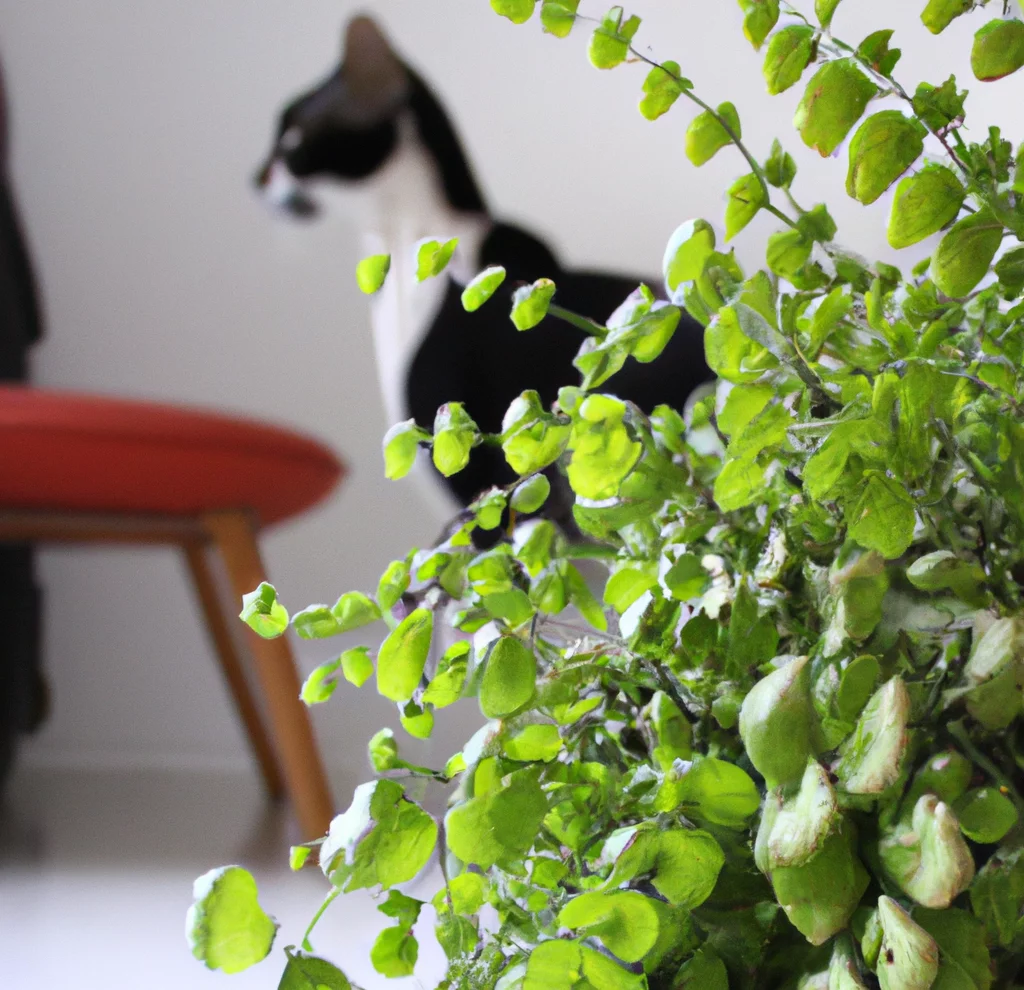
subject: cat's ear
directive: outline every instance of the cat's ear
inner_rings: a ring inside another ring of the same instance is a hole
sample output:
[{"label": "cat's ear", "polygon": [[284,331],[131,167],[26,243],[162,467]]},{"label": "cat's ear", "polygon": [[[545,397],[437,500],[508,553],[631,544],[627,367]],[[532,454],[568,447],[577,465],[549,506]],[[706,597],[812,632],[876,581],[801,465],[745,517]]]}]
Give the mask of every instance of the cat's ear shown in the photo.
[{"label": "cat's ear", "polygon": [[409,77],[405,66],[391,47],[387,39],[375,21],[366,16],[358,16],[347,24],[344,37],[344,59],[342,69],[343,77],[352,95],[377,105],[393,102],[405,94],[409,84]]}]

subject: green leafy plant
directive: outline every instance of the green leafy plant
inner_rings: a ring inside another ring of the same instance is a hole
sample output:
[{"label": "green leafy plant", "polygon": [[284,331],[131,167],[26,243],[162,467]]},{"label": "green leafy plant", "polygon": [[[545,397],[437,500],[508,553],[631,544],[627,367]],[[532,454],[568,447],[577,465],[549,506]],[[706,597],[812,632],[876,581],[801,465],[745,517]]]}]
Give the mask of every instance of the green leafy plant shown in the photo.
[{"label": "green leafy plant", "polygon": [[[738,108],[703,99],[675,62],[656,63],[632,45],[641,23],[618,7],[591,24],[590,60],[599,68],[646,62],[639,110],[651,121],[694,103],[685,152],[697,166],[736,148],[746,171],[729,186],[724,222],[726,241],[764,211],[777,221],[763,269],[748,275],[703,219],[679,227],[665,254],[666,304],[641,286],[605,326],[561,309],[551,280],[516,288],[511,318],[526,333],[549,313],[588,331],[570,383],[549,410],[529,391],[512,403],[499,435],[485,435],[457,402],[441,408],[434,423],[395,426],[384,443],[388,477],[402,476],[424,446],[445,475],[460,470],[476,444],[500,446],[519,481],[480,495],[470,519],[444,543],[390,564],[373,599],[356,592],[290,618],[300,636],[321,637],[382,621],[390,629],[378,651],[359,647],[313,672],[302,693],[308,704],[327,700],[339,670],[355,685],[375,679],[413,737],[429,735],[436,713],[462,697],[476,697],[486,724],[443,768],[410,765],[387,728],[368,744],[377,780],[363,785],[325,839],[293,850],[293,867],[318,859],[332,899],[359,887],[378,891],[388,919],[370,958],[385,977],[413,973],[418,952],[412,924],[429,909],[449,965],[441,987],[469,990],[716,990],[771,987],[906,990],[1016,987],[1024,954],[1024,607],[1024,303],[1024,167],[998,128],[964,130],[964,94],[953,77],[904,89],[887,29],[850,44],[831,30],[839,0],[815,0],[813,17],[780,0],[740,0],[744,35],[762,53],[769,92],[805,86],[794,123],[802,142],[828,156],[849,139],[846,193],[867,205],[895,186],[886,234],[896,249],[941,233],[931,257],[908,272],[845,252],[826,205],[800,206],[793,193],[797,165],[778,140],[762,162],[744,145]],[[705,326],[706,355],[720,382],[685,413],[660,406],[650,417],[614,396],[614,376],[627,360],[656,360],[684,310]],[[243,871],[233,867],[200,881],[191,920],[197,955],[209,965],[235,970],[267,954],[274,931]],[[970,60],[978,80],[994,80],[1024,66],[1024,25],[1004,12],[977,31]],[[543,518],[517,527],[516,514],[541,510],[550,488],[540,471],[557,464],[575,491],[575,521],[592,542],[572,546]],[[349,987],[341,971],[312,952],[312,924],[300,951],[290,947],[282,987]],[[248,595],[242,616],[260,635],[280,635],[290,620],[272,587]],[[543,0],[539,22],[557,37],[584,21],[574,0]],[[969,0],[928,0],[921,19],[936,34],[979,3]],[[437,821],[405,789],[410,778],[451,789],[447,815]],[[400,890],[438,850],[437,892],[428,906]],[[472,311],[494,292],[506,273],[489,268],[467,286],[463,304]],[[444,270],[453,242],[437,239],[419,249],[422,278]],[[491,0],[496,11],[518,24],[532,20],[535,0]],[[359,283],[372,292],[387,275],[386,258],[363,263]],[[473,550],[472,529],[496,529],[508,534],[487,552]],[[603,602],[583,574],[581,557],[604,569]],[[436,650],[446,625],[465,635]],[[900,108],[870,109],[886,95]]]}]

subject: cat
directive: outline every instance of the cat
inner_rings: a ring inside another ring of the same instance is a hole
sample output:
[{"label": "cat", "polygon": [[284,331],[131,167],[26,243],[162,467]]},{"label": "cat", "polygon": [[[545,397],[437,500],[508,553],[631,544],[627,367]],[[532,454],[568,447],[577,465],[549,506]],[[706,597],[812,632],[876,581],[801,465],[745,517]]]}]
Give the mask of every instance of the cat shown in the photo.
[{"label": "cat", "polygon": [[[256,185],[273,205],[293,217],[311,219],[322,213],[322,202],[342,189],[345,208],[356,213],[366,253],[389,253],[392,261],[385,285],[371,300],[375,352],[386,411],[392,423],[411,418],[429,430],[438,407],[449,401],[461,401],[483,431],[498,432],[509,403],[525,389],[534,389],[548,408],[562,386],[580,382],[572,363],[585,333],[550,316],[529,332],[516,331],[509,317],[511,294],[517,286],[546,276],[556,283],[555,303],[603,323],[644,279],[622,275],[567,270],[540,238],[492,216],[450,119],[426,83],[394,50],[376,22],[362,15],[350,21],[345,32],[343,62],[324,81],[290,101],[280,115],[270,153],[255,175]],[[704,360],[702,327],[685,314],[660,359],[648,365],[630,361],[601,388],[649,412],[662,402],[681,410],[693,391],[713,378]],[[440,482],[451,510],[461,510],[488,488],[515,480],[499,448],[483,445],[474,449],[466,469]],[[455,255],[444,275],[418,283],[414,276],[416,243],[425,238],[460,238]],[[489,265],[503,265],[508,275],[500,290],[474,314],[465,313],[460,298],[463,287],[478,272]],[[552,469],[553,493],[544,513],[571,531],[572,492]]]}]

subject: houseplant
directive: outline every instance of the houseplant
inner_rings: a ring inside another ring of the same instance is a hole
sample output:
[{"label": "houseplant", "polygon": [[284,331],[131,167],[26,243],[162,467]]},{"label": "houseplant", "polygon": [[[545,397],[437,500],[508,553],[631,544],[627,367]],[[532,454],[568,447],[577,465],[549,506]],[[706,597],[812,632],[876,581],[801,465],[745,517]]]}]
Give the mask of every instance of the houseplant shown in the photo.
[{"label": "houseplant", "polygon": [[[814,16],[776,0],[740,0],[744,34],[762,54],[769,91],[805,88],[794,125],[804,143],[829,156],[849,137],[846,192],[866,205],[896,185],[886,236],[899,249],[937,234],[933,256],[907,272],[844,252],[825,204],[802,208],[792,191],[797,166],[778,141],[762,163],[745,147],[737,108],[705,102],[674,62],[656,63],[632,44],[641,22],[617,7],[596,23],[578,16],[574,0],[491,0],[497,13],[562,36],[583,20],[595,67],[647,62],[640,111],[651,120],[688,101],[699,107],[686,130],[687,155],[698,166],[734,144],[748,170],[729,187],[724,226],[727,241],[762,210],[779,221],[766,246],[766,270],[745,274],[705,219],[681,225],[665,251],[666,307],[641,287],[604,327],[554,308],[548,281],[517,288],[511,317],[525,333],[550,309],[590,332],[577,360],[582,382],[565,386],[551,411],[526,392],[510,408],[500,436],[483,436],[460,405],[442,407],[432,429],[401,423],[384,440],[388,476],[404,475],[424,444],[443,473],[459,471],[475,443],[499,444],[521,481],[482,495],[465,525],[443,544],[390,564],[373,597],[356,592],[290,616],[267,584],[248,595],[241,616],[262,635],[328,636],[383,620],[390,630],[377,652],[353,648],[312,674],[302,691],[309,704],[328,700],[338,675],[396,700],[405,732],[429,735],[436,711],[471,694],[488,722],[445,767],[416,767],[401,758],[399,739],[385,729],[368,744],[376,779],[360,788],[325,840],[292,849],[296,869],[317,859],[329,882],[324,908],[345,890],[380,888],[380,910],[395,922],[375,942],[372,963],[386,977],[412,973],[418,949],[411,928],[425,907],[450,965],[442,986],[470,990],[603,990],[774,987],[910,990],[1015,987],[1024,957],[1024,736],[1020,720],[1024,679],[1024,421],[1024,303],[1024,169],[997,128],[965,130],[964,95],[954,78],[904,88],[887,29],[852,45],[829,29],[840,0],[815,0]],[[236,972],[269,953],[276,927],[258,904],[252,876],[228,866],[198,880],[189,923],[195,954],[210,966]],[[649,417],[614,398],[614,374],[626,360],[655,360],[683,307],[706,326],[706,356],[721,383],[686,414],[662,407]],[[1024,24],[1004,9],[973,36],[971,66],[977,79],[991,82],[1024,66]],[[515,528],[516,514],[540,509],[549,487],[538,471],[559,459],[577,496],[576,520],[593,545],[570,547],[546,521]],[[341,969],[314,952],[312,925],[303,947],[289,947],[281,987],[349,987]],[[437,895],[429,906],[399,890],[441,847]],[[452,788],[448,813],[438,821],[405,788],[416,777]],[[974,6],[970,0],[928,0],[922,19],[937,34]],[[608,570],[601,603],[576,567],[581,554],[599,558]],[[423,277],[443,271],[452,246],[437,240],[419,248]],[[504,273],[488,269],[465,290],[469,310],[493,293]],[[359,283],[372,292],[387,275],[387,257],[362,262]],[[510,538],[479,554],[469,532],[506,525]],[[445,620],[466,634],[435,659],[430,644]],[[873,110],[882,95],[897,97],[901,109]]]}]

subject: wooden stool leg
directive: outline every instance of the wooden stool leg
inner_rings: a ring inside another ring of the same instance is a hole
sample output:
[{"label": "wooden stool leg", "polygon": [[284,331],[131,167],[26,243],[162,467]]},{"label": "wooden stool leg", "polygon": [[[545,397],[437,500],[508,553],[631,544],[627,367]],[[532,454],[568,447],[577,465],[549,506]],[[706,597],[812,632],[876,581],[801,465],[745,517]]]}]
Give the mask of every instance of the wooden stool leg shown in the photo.
[{"label": "wooden stool leg", "polygon": [[192,579],[212,642],[225,678],[245,727],[251,747],[260,767],[268,795],[276,801],[286,794],[278,761],[245,672],[232,630],[228,625],[230,612],[225,609],[222,597],[209,565],[204,547],[191,543],[183,547]]},{"label": "wooden stool leg", "polygon": [[[306,708],[299,699],[300,685],[292,651],[286,636],[271,640],[265,640],[249,632],[258,677],[268,712],[275,743],[284,769],[285,784],[306,839],[323,836],[334,813],[329,787]],[[212,513],[203,519],[204,525],[225,564],[239,606],[242,595],[255,589],[266,577],[252,524],[244,513]]]}]

